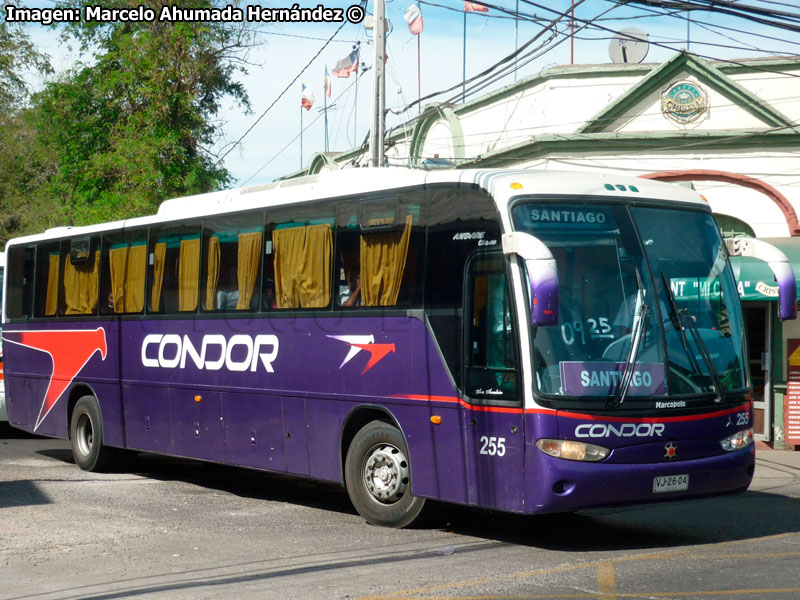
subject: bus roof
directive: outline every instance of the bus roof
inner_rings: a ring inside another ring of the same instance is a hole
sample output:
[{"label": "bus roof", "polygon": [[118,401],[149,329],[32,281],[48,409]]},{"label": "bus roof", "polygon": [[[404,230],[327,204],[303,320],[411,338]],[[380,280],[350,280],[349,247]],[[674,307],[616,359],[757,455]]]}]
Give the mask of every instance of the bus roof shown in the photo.
[{"label": "bus roof", "polygon": [[10,240],[11,244],[128,228],[199,217],[341,197],[350,197],[370,193],[428,185],[455,184],[484,189],[493,196],[502,213],[511,198],[523,195],[588,195],[632,199],[654,199],[704,206],[708,205],[699,194],[681,186],[646,179],[602,173],[528,170],[476,169],[427,171],[407,168],[390,167],[381,169],[369,168],[347,169],[249,187],[244,187],[166,200],[154,215],[107,223],[80,227],[55,227],[41,234]]}]

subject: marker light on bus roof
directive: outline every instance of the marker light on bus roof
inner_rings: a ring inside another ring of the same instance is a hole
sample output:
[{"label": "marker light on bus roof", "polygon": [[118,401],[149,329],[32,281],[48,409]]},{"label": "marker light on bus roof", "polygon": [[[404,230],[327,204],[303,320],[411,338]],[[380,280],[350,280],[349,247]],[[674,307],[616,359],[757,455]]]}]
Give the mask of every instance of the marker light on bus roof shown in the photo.
[{"label": "marker light on bus roof", "polygon": [[517,182],[514,182],[510,184],[511,189],[516,190],[518,190],[523,189],[523,185],[521,183]]},{"label": "marker light on bus roof", "polygon": [[554,457],[570,460],[595,462],[605,459],[610,453],[609,449],[597,445],[569,440],[563,440],[542,438],[537,440],[536,444],[538,448],[547,454]]}]

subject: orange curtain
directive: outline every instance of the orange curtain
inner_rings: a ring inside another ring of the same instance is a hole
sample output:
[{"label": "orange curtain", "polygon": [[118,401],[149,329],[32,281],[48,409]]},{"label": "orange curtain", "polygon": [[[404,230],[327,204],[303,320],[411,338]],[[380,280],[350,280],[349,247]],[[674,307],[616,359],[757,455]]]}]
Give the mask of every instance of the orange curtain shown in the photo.
[{"label": "orange curtain", "polygon": [[113,302],[113,309],[115,313],[124,312],[125,278],[129,247],[111,248],[109,254],[109,260],[112,298]]},{"label": "orange curtain", "polygon": [[58,298],[58,280],[59,264],[60,254],[49,254],[49,263],[45,307],[44,315],[49,316],[56,315]]},{"label": "orange curtain", "polygon": [[219,238],[213,235],[209,240],[208,246],[207,269],[206,295],[205,302],[205,310],[214,310],[215,306],[215,296],[219,278],[220,262],[221,251]]},{"label": "orange curtain", "polygon": [[296,227],[273,231],[273,243],[275,254],[276,307],[281,308],[312,308],[328,306],[330,299],[332,253],[332,230],[330,224]]},{"label": "orange curtain", "polygon": [[147,252],[147,247],[145,243],[131,246],[128,250],[124,285],[125,291],[123,311],[129,313],[137,313],[142,311],[144,307]]},{"label": "orange curtain", "polygon": [[240,233],[238,239],[238,258],[237,273],[239,297],[235,310],[246,310],[250,308],[254,287],[259,273],[262,238],[262,232]]},{"label": "orange curtain", "polygon": [[332,253],[332,231],[330,225],[316,225],[306,227],[306,233],[305,248],[302,272],[299,284],[299,292],[300,306],[304,308],[319,308],[328,306],[330,300]]},{"label": "orange curtain", "polygon": [[153,280],[153,284],[151,292],[151,312],[160,312],[160,304],[165,266],[166,248],[166,243],[156,243],[154,251]]},{"label": "orange curtain", "polygon": [[65,314],[91,314],[96,311],[98,296],[99,251],[96,251],[93,262],[73,265],[68,255],[65,257],[64,276],[64,293],[66,305]]},{"label": "orange curtain", "polygon": [[200,241],[199,237],[193,239],[185,240],[181,240],[180,245],[179,268],[179,272],[178,276],[179,280],[179,311],[193,311],[197,307],[198,297],[199,275]]},{"label": "orange curtain", "polygon": [[361,290],[362,306],[389,306],[396,305],[404,271],[409,244],[413,216],[408,214],[403,232],[367,234],[361,236]]},{"label": "orange curtain", "polygon": [[298,284],[302,270],[305,242],[305,227],[294,227],[273,231],[274,264],[277,308],[282,309],[299,308]]}]

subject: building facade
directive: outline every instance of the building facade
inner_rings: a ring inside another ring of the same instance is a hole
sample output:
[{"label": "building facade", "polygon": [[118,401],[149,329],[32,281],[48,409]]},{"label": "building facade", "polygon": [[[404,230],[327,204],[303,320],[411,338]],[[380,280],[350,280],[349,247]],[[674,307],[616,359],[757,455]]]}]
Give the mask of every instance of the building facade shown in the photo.
[{"label": "building facade", "polygon": [[[580,65],[553,68],[463,104],[429,104],[418,118],[386,136],[388,165],[423,167],[437,166],[605,171],[691,185],[709,201],[725,236],[758,236],[779,248],[792,260],[796,274],[800,275],[800,77],[800,57],[789,57],[715,62],[682,51],[664,64],[614,64]],[[800,321],[779,322],[776,308],[777,286],[767,265],[754,259],[736,258],[734,264],[747,322],[759,438],[779,448],[797,445],[790,421],[787,372],[793,340],[800,339]],[[367,165],[366,149],[361,148],[337,154],[317,154],[304,174],[312,174],[324,169]]]}]

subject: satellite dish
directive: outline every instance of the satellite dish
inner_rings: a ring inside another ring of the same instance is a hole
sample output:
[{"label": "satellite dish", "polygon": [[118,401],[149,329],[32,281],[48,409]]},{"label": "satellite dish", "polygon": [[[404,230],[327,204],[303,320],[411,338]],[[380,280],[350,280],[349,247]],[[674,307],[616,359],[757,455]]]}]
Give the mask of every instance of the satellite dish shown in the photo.
[{"label": "satellite dish", "polygon": [[609,46],[609,53],[611,60],[615,63],[641,63],[647,55],[649,48],[649,35],[636,28],[626,28],[617,33],[612,39]]}]

